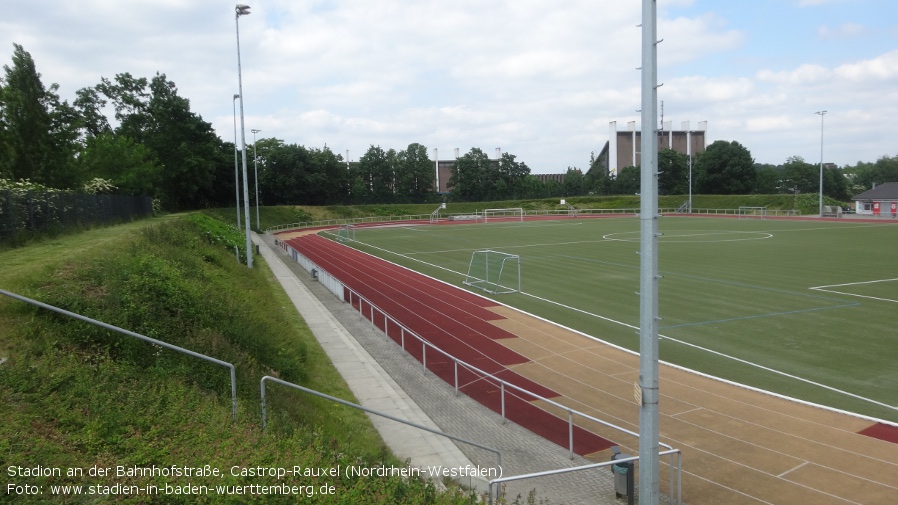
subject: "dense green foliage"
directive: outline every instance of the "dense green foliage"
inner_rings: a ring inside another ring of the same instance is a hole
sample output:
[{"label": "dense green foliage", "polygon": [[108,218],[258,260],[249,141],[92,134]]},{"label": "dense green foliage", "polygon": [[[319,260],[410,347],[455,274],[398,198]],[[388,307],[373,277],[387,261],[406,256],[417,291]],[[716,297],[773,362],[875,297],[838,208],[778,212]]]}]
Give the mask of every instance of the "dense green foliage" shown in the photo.
[{"label": "dense green foliage", "polygon": [[[24,478],[22,483],[44,486],[44,496],[15,496],[16,503],[44,503],[51,497],[50,485],[126,484],[269,485],[281,483],[278,479],[231,476],[230,466],[331,467],[338,465],[402,464],[390,456],[363,413],[272,386],[268,396],[269,430],[262,432],[259,420],[259,378],[269,374],[351,400],[352,396],[262,261],[251,271],[236,262],[206,218],[175,218],[120,237],[85,245],[74,236],[65,256],[32,254],[32,267],[25,249],[0,252],[0,260],[12,267],[0,273],[0,284],[14,287],[24,295],[236,364],[238,384],[238,419],[232,422],[227,369],[3,297],[0,301],[0,355],[8,358],[0,367],[0,400],[5,410],[0,427],[0,461],[3,466],[83,468],[85,476]],[[471,503],[472,497],[460,491],[438,492],[431,484],[411,478],[299,478],[292,484],[334,485],[336,494],[315,496],[315,503]],[[85,471],[95,466],[114,468],[118,466],[210,466],[223,472],[221,479],[118,476],[91,479]],[[112,495],[93,498],[128,503],[198,503],[295,502],[295,497],[260,496]],[[53,497],[53,502],[84,502]]]}]

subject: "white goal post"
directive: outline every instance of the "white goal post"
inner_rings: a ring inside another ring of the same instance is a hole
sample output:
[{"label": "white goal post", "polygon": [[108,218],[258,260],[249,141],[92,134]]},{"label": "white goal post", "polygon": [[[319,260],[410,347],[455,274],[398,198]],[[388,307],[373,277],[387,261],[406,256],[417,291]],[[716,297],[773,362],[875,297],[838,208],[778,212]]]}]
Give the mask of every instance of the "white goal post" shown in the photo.
[{"label": "white goal post", "polygon": [[767,211],[766,207],[740,206],[738,210],[738,214],[740,218],[753,218],[751,217],[760,218],[765,218],[767,215]]},{"label": "white goal post", "polygon": [[340,226],[337,235],[337,241],[341,243],[347,241],[355,241],[356,237],[356,227],[351,224],[345,224]]},{"label": "white goal post", "polygon": [[495,209],[484,209],[482,212],[484,222],[489,222],[490,219],[497,220],[509,220],[524,221],[524,212],[523,208],[497,208]]},{"label": "white goal post", "polygon": [[480,289],[492,294],[500,294],[521,292],[520,256],[491,250],[473,251],[464,284],[473,287]]}]

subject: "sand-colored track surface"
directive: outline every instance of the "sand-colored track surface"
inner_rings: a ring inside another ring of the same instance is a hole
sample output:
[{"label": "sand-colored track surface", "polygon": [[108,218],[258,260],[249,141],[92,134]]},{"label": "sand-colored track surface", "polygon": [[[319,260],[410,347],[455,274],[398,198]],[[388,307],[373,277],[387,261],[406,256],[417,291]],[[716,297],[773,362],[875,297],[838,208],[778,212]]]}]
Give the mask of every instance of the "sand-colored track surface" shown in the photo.
[{"label": "sand-colored track surface", "polygon": [[[662,365],[660,369],[660,440],[683,451],[683,498],[688,505],[719,504],[839,504],[890,505],[898,503],[898,444],[857,434],[873,424],[869,421],[786,400]],[[517,373],[561,394],[557,402],[637,432],[639,409],[634,398],[634,384],[638,377],[638,356],[504,307],[493,307],[503,318],[491,322],[519,337],[499,340],[504,345],[533,361],[509,367]],[[625,452],[638,454],[637,439],[604,427],[578,423],[593,432],[621,444]],[[662,458],[661,489],[666,493],[667,459]],[[589,455],[598,462],[610,460],[610,451]]]}]

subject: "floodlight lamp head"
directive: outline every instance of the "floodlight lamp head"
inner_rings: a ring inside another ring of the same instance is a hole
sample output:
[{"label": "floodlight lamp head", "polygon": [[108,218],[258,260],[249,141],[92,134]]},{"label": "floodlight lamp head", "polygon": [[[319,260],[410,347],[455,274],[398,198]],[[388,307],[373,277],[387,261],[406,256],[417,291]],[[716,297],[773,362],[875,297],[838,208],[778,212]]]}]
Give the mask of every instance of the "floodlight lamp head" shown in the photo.
[{"label": "floodlight lamp head", "polygon": [[238,94],[234,94],[233,96],[233,100],[235,100],[239,98],[241,96]]},{"label": "floodlight lamp head", "polygon": [[236,15],[237,17],[250,14],[250,6],[243,4],[237,4],[235,8]]}]

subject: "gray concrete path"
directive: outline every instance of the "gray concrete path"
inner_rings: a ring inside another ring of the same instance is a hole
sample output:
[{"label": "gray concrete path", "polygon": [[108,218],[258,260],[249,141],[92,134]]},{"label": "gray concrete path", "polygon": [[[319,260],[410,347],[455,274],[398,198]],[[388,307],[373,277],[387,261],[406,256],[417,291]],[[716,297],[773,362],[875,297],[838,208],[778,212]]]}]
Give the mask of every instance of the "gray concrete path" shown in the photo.
[{"label": "gray concrete path", "polygon": [[[456,397],[452,387],[431,373],[423,373],[421,365],[356,311],[318,283],[267,236],[254,236],[262,255],[362,405],[374,409],[389,408],[391,415],[429,426],[435,426],[445,432],[500,449],[502,456],[502,469],[505,476],[526,474],[593,463],[578,456],[571,460],[566,449],[558,446],[513,423],[502,424],[500,416],[464,395]],[[463,444],[456,446],[444,438],[371,415],[386,444],[401,458],[410,458],[413,466],[442,465],[446,467],[473,465],[483,468],[496,467],[495,454]],[[543,498],[552,504],[623,504],[627,501],[615,499],[612,476],[608,469],[601,468],[508,483],[504,491],[510,502],[519,494],[525,504],[531,491],[535,491],[538,504]],[[466,482],[479,488],[483,482]]]}]

